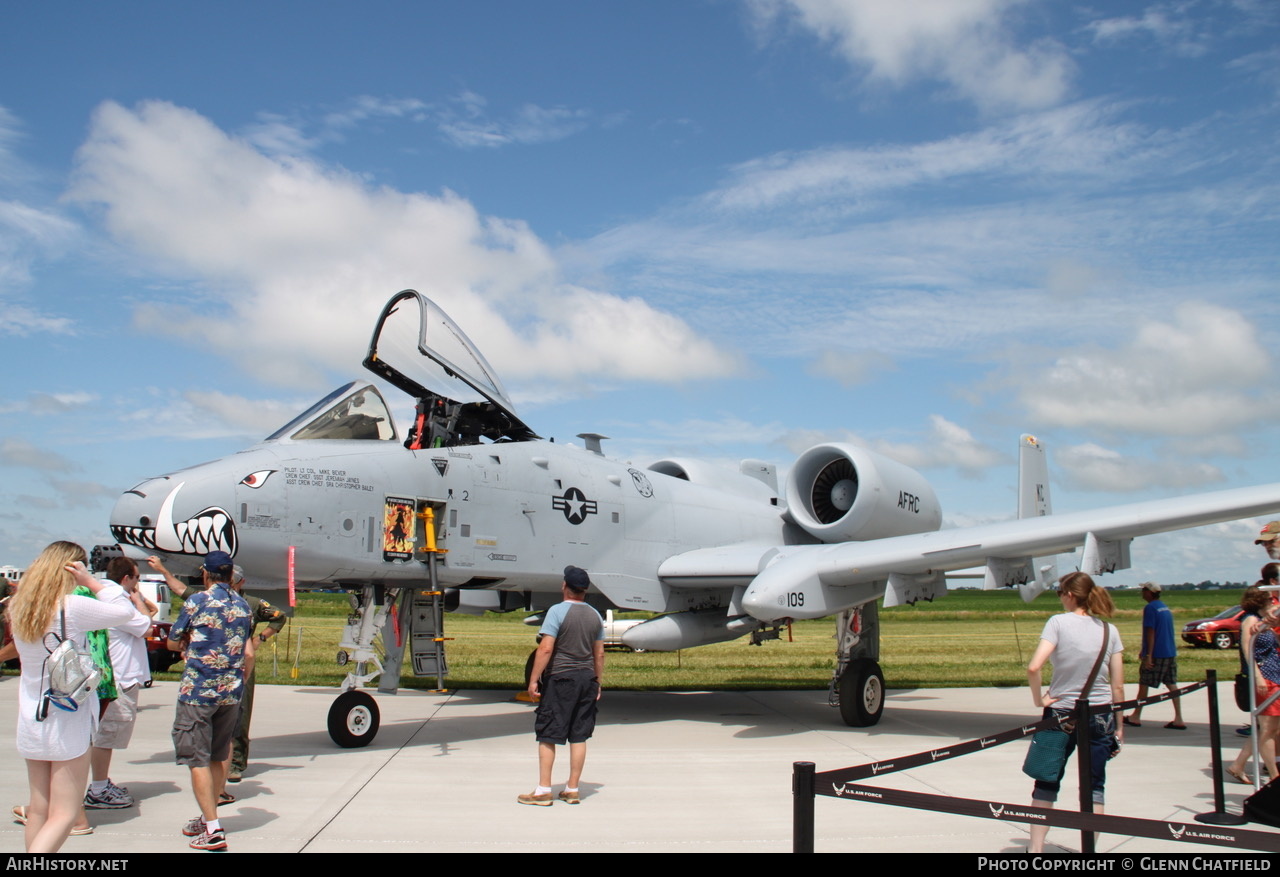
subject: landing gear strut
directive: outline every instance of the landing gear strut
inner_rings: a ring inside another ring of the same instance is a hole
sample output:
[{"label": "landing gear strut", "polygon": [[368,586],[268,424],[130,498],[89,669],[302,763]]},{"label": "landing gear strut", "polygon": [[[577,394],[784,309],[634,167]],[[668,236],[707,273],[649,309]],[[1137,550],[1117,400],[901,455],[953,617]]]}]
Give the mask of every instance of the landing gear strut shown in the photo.
[{"label": "landing gear strut", "polygon": [[340,657],[345,656],[355,664],[353,671],[349,671],[342,685],[343,691],[330,707],[327,725],[330,736],[337,745],[344,748],[366,747],[376,736],[380,722],[379,709],[373,697],[360,688],[378,678],[384,670],[375,646],[377,633],[394,607],[399,591],[369,584],[362,588],[359,596],[353,595],[353,611],[349,618],[340,647]]}]

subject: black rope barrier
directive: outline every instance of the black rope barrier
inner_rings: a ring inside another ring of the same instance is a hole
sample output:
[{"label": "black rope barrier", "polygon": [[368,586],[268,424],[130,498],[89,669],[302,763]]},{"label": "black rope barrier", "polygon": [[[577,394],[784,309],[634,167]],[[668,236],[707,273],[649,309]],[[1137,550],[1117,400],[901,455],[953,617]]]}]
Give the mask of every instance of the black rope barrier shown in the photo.
[{"label": "black rope barrier", "polygon": [[827,791],[815,786],[815,794],[910,808],[1004,821],[1011,821],[1080,830],[1091,834],[1097,832],[1228,847],[1240,850],[1259,850],[1280,853],[1280,834],[1218,826],[1204,826],[1194,823],[1177,823],[1131,817],[1034,807],[1029,805],[938,795],[856,784],[845,784]]},{"label": "black rope barrier", "polygon": [[[1042,729],[1059,726],[1056,717],[1030,722],[1008,730],[901,757],[821,772],[810,762],[793,763],[794,826],[793,852],[814,852],[814,798],[819,795],[985,818],[1081,830],[1081,852],[1092,853],[1095,832],[1231,847],[1236,849],[1280,852],[1280,834],[1231,828],[1245,821],[1225,811],[1221,772],[1220,737],[1215,671],[1208,670],[1205,680],[1141,699],[1102,705],[1078,704],[1076,727],[1080,782],[1080,812],[976,799],[966,799],[863,785],[863,780],[967,755],[1027,737]],[[1208,690],[1214,770],[1215,812],[1196,816],[1196,820],[1214,827],[1093,813],[1091,791],[1091,759],[1087,725],[1090,716],[1108,712],[1117,713],[1187,695],[1203,688]]]}]

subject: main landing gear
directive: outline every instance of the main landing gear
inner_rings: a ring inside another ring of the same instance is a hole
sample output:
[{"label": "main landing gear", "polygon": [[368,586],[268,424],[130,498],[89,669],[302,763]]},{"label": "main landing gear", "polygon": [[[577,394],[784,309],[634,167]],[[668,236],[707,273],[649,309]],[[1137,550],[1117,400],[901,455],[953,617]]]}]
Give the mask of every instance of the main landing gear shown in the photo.
[{"label": "main landing gear", "polygon": [[851,727],[865,727],[877,724],[883,712],[885,700],[884,676],[878,663],[879,630],[877,605],[872,602],[856,608],[843,611],[836,618],[837,663],[829,690],[829,705],[839,708],[842,720]]},{"label": "main landing gear", "polygon": [[327,727],[332,740],[342,748],[357,748],[367,746],[376,736],[380,723],[379,709],[373,697],[361,689],[383,673],[383,665],[375,647],[378,633],[396,604],[397,590],[370,585],[351,595],[352,608],[340,647],[339,664],[355,663],[354,671],[348,673],[342,685],[343,691],[332,704],[328,714]]},{"label": "main landing gear", "polygon": [[865,658],[852,660],[838,679],[838,700],[842,720],[849,726],[863,727],[877,724],[883,711],[885,694],[883,674],[877,662]]}]

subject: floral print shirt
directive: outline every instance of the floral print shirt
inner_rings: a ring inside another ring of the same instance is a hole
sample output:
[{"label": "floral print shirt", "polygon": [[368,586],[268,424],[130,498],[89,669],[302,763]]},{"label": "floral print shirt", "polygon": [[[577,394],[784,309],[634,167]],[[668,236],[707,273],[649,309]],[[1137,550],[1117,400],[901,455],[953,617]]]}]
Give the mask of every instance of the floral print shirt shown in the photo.
[{"label": "floral print shirt", "polygon": [[171,640],[186,640],[185,665],[179,688],[179,702],[204,705],[228,705],[240,702],[244,686],[245,646],[252,629],[251,611],[245,599],[231,591],[229,585],[216,583],[207,590],[195,592],[187,599],[170,633]]}]

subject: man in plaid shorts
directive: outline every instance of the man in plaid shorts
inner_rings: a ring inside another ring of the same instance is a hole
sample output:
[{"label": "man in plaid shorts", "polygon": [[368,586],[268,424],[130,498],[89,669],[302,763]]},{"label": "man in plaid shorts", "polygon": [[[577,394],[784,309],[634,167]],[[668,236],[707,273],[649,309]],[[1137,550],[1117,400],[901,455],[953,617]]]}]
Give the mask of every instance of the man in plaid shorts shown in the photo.
[{"label": "man in plaid shorts", "polygon": [[[1162,586],[1153,582],[1141,584],[1143,597],[1147,604],[1143,613],[1143,635],[1140,653],[1140,667],[1138,697],[1139,702],[1146,697],[1149,689],[1158,689],[1162,684],[1167,685],[1171,692],[1176,690],[1177,680],[1177,644],[1171,610],[1160,600]],[[1187,727],[1183,721],[1179,695],[1173,694],[1170,699],[1174,709],[1174,719],[1163,726],[1168,729],[1183,730]],[[1142,707],[1140,703],[1130,715],[1123,720],[1126,725],[1139,727]]]}]

